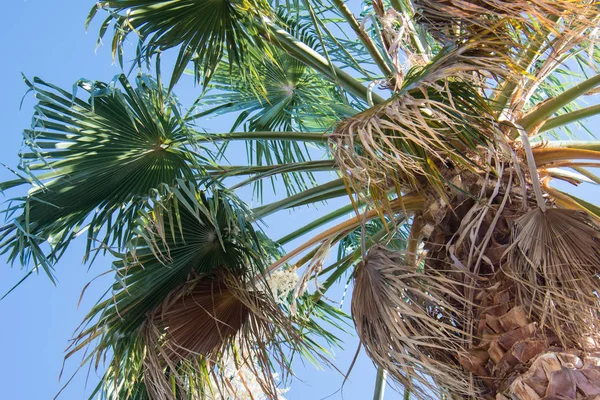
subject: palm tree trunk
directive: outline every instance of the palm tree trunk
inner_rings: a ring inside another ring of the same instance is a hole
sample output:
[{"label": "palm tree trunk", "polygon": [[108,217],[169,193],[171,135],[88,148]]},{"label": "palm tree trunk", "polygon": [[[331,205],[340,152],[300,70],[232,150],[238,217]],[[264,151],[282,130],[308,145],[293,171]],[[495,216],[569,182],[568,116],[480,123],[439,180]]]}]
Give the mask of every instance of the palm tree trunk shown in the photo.
[{"label": "palm tree trunk", "polygon": [[[481,262],[476,269],[469,268],[477,277],[462,289],[464,296],[472,302],[473,334],[464,354],[457,355],[458,363],[472,374],[475,386],[482,388],[482,394],[474,397],[501,400],[567,400],[600,399],[600,336],[595,325],[600,311],[596,293],[588,306],[589,317],[575,312],[561,324],[553,320],[552,314],[568,306],[556,301],[537,302],[536,294],[526,293],[513,272],[516,268],[513,259],[507,256],[514,246],[514,221],[525,213],[521,204],[503,208],[494,203],[478,228],[473,230],[471,238],[478,245],[484,241],[484,235],[490,228],[493,233]],[[426,246],[428,254],[426,267],[442,271],[456,281],[468,281],[467,276],[447,267],[459,261],[466,266],[473,265],[472,256],[463,248],[450,246],[466,224],[478,203],[456,197],[442,220],[435,227]],[[549,291],[540,298],[550,298],[553,294],[549,283],[545,281],[541,272],[537,271],[540,292]],[[578,299],[576,294],[559,299],[565,303],[574,302]],[[546,311],[540,313],[535,310],[541,305],[546,307]],[[502,215],[494,215],[494,211],[499,209]],[[589,327],[581,327],[587,319]],[[592,275],[584,279],[598,279]],[[571,264],[561,268],[574,268]],[[554,209],[557,213],[565,210]]]}]

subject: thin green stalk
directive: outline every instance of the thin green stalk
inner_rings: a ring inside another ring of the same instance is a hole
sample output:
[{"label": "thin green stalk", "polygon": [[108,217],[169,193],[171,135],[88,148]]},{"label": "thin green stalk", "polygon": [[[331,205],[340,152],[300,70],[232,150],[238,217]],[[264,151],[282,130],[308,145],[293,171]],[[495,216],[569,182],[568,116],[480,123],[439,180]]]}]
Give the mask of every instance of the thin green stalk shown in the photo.
[{"label": "thin green stalk", "polygon": [[550,119],[545,123],[542,126],[538,132],[543,132],[578,121],[592,116],[600,114],[600,104],[599,104],[564,114],[554,118]]},{"label": "thin green stalk", "polygon": [[[517,62],[517,66],[527,73],[536,59],[542,52],[540,51],[545,43],[549,33],[546,30],[545,33],[541,32],[534,37],[528,46],[524,49],[524,53],[521,58]],[[505,84],[495,102],[497,109],[502,111],[506,108],[509,102],[518,86],[518,82],[514,79],[505,80]],[[557,21],[558,17],[551,15],[550,20]]]},{"label": "thin green stalk", "polygon": [[334,4],[357,35],[359,39],[363,44],[383,74],[387,77],[392,76],[393,72],[379,51],[374,42],[368,34],[360,25],[353,14],[346,5],[343,0],[333,0]]},{"label": "thin green stalk", "polygon": [[325,58],[317,52],[282,29],[271,25],[271,30],[264,33],[272,43],[279,46],[291,55],[324,75],[331,80],[338,83],[346,90],[350,93],[367,102],[372,98],[373,103],[379,104],[385,101],[382,97],[374,93],[353,77],[339,68],[327,62]]},{"label": "thin green stalk", "polygon": [[287,235],[276,241],[278,244],[283,245],[301,236],[314,229],[339,217],[354,211],[354,204],[349,204],[317,219],[295,231],[290,233]]},{"label": "thin green stalk", "polygon": [[203,133],[195,132],[193,138],[194,141],[199,142],[210,142],[236,140],[268,140],[293,141],[327,142],[328,138],[326,134],[320,133],[285,131],[253,131],[249,132],[212,133]]},{"label": "thin green stalk", "polygon": [[377,371],[377,375],[376,378],[374,395],[373,400],[383,400],[384,398],[384,394],[386,385],[387,375],[387,371],[379,367]]},{"label": "thin green stalk", "polygon": [[297,194],[275,202],[258,208],[254,209],[254,216],[256,220],[283,209],[295,207],[314,202],[326,200],[332,198],[341,196],[347,193],[347,190],[345,185],[343,179],[336,179],[336,180],[314,187]]},{"label": "thin green stalk", "polygon": [[297,172],[330,171],[336,169],[335,161],[331,160],[321,160],[317,161],[312,161],[301,163],[284,164],[277,168],[272,168],[269,170],[255,175],[230,187],[229,190],[235,190],[258,180],[264,179],[275,175],[293,172]]},{"label": "thin green stalk", "polygon": [[257,166],[238,165],[232,166],[205,166],[204,169],[214,176],[234,176],[260,174],[270,173],[275,174],[298,171],[308,171],[331,170],[335,169],[335,160],[314,160],[298,163],[292,163]]},{"label": "thin green stalk", "polygon": [[541,150],[548,149],[575,149],[596,151],[600,151],[600,141],[598,140],[587,141],[573,140],[566,140],[562,141],[552,141],[545,143]]},{"label": "thin green stalk", "polygon": [[518,121],[518,124],[522,126],[528,132],[533,128],[540,125],[557,111],[591,90],[600,85],[600,73],[578,84],[543,104]]}]

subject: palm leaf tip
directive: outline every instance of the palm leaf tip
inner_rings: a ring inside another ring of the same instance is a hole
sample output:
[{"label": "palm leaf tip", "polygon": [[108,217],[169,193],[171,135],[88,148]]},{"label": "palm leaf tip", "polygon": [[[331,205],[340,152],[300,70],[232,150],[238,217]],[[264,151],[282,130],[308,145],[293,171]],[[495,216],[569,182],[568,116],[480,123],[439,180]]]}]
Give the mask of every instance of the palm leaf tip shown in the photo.
[{"label": "palm leaf tip", "polygon": [[[256,43],[258,36],[255,27],[261,24],[262,17],[270,14],[270,6],[266,0],[223,0],[213,1],[181,0],[177,1],[167,0],[158,1],[150,0],[109,0],[101,3],[103,8],[110,14],[100,30],[100,39],[112,21],[114,26],[113,57],[118,57],[122,64],[124,42],[133,32],[139,37],[138,60],[147,59],[164,50],[175,48],[179,48],[175,69],[172,76],[170,88],[178,81],[189,62],[193,63],[197,79],[203,79],[206,85],[225,53],[231,62],[241,62],[249,43]],[[95,15],[97,6],[91,11]]]},{"label": "palm leaf tip", "polygon": [[467,396],[477,395],[477,391],[461,371],[457,356],[463,352],[461,342],[469,333],[461,331],[460,305],[464,300],[459,292],[454,292],[455,288],[463,285],[433,271],[419,272],[412,266],[408,266],[401,253],[379,245],[371,248],[365,260],[356,267],[352,307],[352,315],[358,335],[369,356],[378,367],[387,371],[393,379],[419,398],[430,398],[434,394],[452,393]]}]

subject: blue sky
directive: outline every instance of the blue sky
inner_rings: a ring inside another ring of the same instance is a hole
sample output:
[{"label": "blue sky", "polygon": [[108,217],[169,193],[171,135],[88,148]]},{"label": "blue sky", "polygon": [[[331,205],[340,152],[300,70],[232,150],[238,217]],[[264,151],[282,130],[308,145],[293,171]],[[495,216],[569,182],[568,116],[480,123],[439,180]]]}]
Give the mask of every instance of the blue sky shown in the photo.
[{"label": "blue sky", "polygon": [[[0,330],[0,352],[3,362],[0,368],[0,398],[18,400],[40,400],[53,398],[77,367],[76,359],[67,363],[62,380],[58,379],[68,341],[87,312],[104,292],[113,279],[109,275],[99,278],[87,289],[79,308],[77,306],[82,289],[89,281],[110,268],[110,258],[99,258],[91,268],[82,264],[83,242],[77,242],[56,267],[59,282],[56,287],[42,274],[30,278],[0,303],[2,326]],[[4,40],[4,60],[0,66],[0,77],[4,91],[0,99],[0,111],[3,124],[3,144],[0,148],[0,162],[14,168],[18,162],[17,154],[21,144],[21,131],[29,126],[35,101],[31,94],[25,97],[21,111],[19,107],[27,88],[21,77],[21,73],[30,78],[36,76],[62,87],[69,88],[80,78],[108,81],[121,71],[112,63],[109,46],[96,47],[97,22],[86,34],[83,23],[94,1],[86,0],[14,0],[3,5],[4,20],[0,27],[0,35]],[[335,393],[341,388],[343,376],[335,370],[320,371],[311,366],[296,365],[297,377],[286,396],[290,400],[330,398],[335,399],[360,400],[372,397],[376,371],[363,353],[343,391]],[[280,237],[318,213],[306,208],[294,214],[279,214],[267,220],[266,231],[274,238]],[[84,370],[79,373],[61,395],[61,399],[85,399],[98,380],[98,374]],[[4,265],[0,270],[0,296],[23,276],[24,272],[18,265],[12,266]],[[354,356],[358,342],[352,337],[347,335],[344,348],[337,351],[336,367],[345,372]],[[198,93],[188,76],[175,90],[183,103],[189,105]],[[201,126],[210,131],[226,131],[230,128],[215,120]],[[13,179],[12,174],[5,168],[0,168],[0,180]],[[340,205],[334,202],[320,207],[319,216],[326,209]],[[341,300],[341,289],[330,296],[335,300]],[[387,400],[400,396],[396,393],[388,390]],[[17,194],[11,191],[3,201]],[[6,264],[6,257],[1,257],[0,264]],[[349,297],[344,308],[348,311]],[[240,149],[239,157],[246,157]],[[353,325],[347,329],[354,333]]]}]

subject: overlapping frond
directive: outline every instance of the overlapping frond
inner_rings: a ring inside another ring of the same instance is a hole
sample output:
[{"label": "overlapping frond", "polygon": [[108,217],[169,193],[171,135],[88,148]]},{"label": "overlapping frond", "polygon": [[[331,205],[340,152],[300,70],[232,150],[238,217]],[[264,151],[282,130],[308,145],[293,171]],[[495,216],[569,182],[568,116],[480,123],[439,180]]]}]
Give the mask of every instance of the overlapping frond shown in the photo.
[{"label": "overlapping frond", "polygon": [[[600,281],[598,277],[598,267],[600,263],[600,228],[597,221],[583,211],[551,208],[544,212],[538,209],[533,209],[515,221],[512,244],[503,270],[513,281],[518,288],[518,295],[523,303],[528,305],[528,312],[535,318],[542,321],[549,330],[568,346],[580,346],[586,348],[597,348],[600,298]],[[572,340],[581,340],[581,343],[568,343]]]},{"label": "overlapping frond", "polygon": [[474,167],[480,155],[479,147],[488,147],[495,138],[496,124],[488,112],[482,97],[467,82],[447,81],[421,83],[417,89],[405,92],[382,104],[343,121],[330,138],[336,159],[341,169],[356,191],[360,191],[366,188],[386,191],[397,186],[404,190],[422,190],[426,182],[443,192],[444,170],[453,164]]},{"label": "overlapping frond", "polygon": [[[349,112],[353,112],[351,108],[345,105],[344,95],[335,84],[325,79],[298,60],[278,49],[272,48],[273,58],[265,58],[262,53],[250,52],[247,55],[257,71],[257,77],[245,77],[240,67],[230,68],[224,65],[218,69],[208,87],[209,91],[196,101],[196,105],[209,110],[199,114],[218,115],[229,113],[237,116],[230,129],[235,130],[241,127],[248,132],[264,131],[299,132],[326,132]],[[253,140],[246,143],[249,164],[258,166],[279,165],[305,162],[311,158],[311,151],[306,144],[295,141],[286,141],[282,133],[282,140]],[[285,173],[281,176],[289,195],[304,189],[315,182],[311,174]],[[260,180],[256,187],[258,195],[263,191]]]}]

